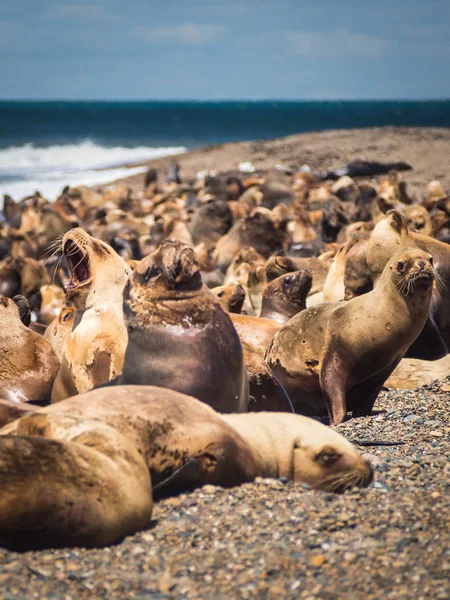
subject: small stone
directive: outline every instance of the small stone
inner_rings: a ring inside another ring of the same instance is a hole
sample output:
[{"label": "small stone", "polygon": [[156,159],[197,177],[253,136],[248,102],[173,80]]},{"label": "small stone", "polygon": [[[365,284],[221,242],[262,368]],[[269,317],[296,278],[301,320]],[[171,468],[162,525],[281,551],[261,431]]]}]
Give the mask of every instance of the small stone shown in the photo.
[{"label": "small stone", "polygon": [[324,555],[316,555],[311,561],[312,566],[319,567],[321,567],[325,561],[326,560]]}]

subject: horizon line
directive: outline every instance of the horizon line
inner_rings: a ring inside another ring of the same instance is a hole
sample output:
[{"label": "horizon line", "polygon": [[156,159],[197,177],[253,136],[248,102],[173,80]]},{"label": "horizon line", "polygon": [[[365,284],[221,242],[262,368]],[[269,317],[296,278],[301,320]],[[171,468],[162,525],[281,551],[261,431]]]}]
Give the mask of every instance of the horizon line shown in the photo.
[{"label": "horizon line", "polygon": [[256,103],[279,102],[283,103],[334,102],[408,102],[412,103],[419,102],[450,102],[450,97],[436,97],[432,98],[425,97],[413,99],[409,98],[342,98],[331,99],[319,98],[300,98],[296,99],[282,98],[268,98],[254,99],[244,98],[222,99],[175,98],[155,99],[142,99],[132,98],[122,99],[100,98],[41,98],[37,99],[21,98],[0,98],[0,102],[44,102],[48,103],[55,102],[108,102],[115,103],[119,102],[126,103],[170,103],[239,103],[243,102],[250,103]]}]

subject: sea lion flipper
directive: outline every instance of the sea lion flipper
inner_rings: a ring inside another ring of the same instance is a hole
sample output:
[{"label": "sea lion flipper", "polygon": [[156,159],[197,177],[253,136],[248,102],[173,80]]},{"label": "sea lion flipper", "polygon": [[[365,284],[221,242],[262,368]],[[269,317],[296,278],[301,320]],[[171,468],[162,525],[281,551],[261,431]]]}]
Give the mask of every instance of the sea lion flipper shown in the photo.
[{"label": "sea lion flipper", "polygon": [[191,458],[179,468],[157,484],[153,486],[153,493],[162,494],[164,495],[175,489],[180,490],[194,487],[199,481],[203,468],[201,461],[197,458]]},{"label": "sea lion flipper", "polygon": [[320,375],[320,386],[323,393],[329,416],[329,425],[335,425],[341,423],[345,420],[347,412],[346,395],[347,366],[337,352],[330,348],[327,352],[324,357]]}]

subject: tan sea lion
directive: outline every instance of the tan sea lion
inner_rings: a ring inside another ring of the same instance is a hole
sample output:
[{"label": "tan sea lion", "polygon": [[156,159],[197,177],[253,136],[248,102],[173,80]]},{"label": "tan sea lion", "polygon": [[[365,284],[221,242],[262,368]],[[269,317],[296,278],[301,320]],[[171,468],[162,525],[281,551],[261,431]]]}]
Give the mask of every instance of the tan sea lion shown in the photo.
[{"label": "tan sea lion", "polygon": [[237,285],[232,284],[228,285],[220,286],[210,289],[219,299],[223,308],[229,312],[239,314],[242,309],[246,295],[245,289],[239,284]]},{"label": "tan sea lion", "polygon": [[329,491],[343,491],[355,485],[367,485],[372,479],[372,468],[343,436],[310,419],[296,415],[269,413],[221,416],[204,403],[174,391],[150,386],[125,386],[94,390],[15,420],[0,431],[0,471],[2,475],[2,493],[0,497],[0,544],[15,549],[79,545],[90,547],[113,543],[149,524],[152,510],[151,484],[155,493],[170,493],[194,488],[208,483],[227,487],[253,481],[257,477],[283,477]]},{"label": "tan sea lion", "polygon": [[27,402],[32,401],[49,402],[53,383],[57,375],[59,367],[59,361],[51,346],[43,337],[27,328],[21,321],[18,307],[12,299],[0,295],[0,398],[8,399],[18,402]]},{"label": "tan sea lion", "polygon": [[53,284],[48,284],[40,287],[41,300],[40,315],[42,323],[49,325],[53,320],[59,316],[66,303],[63,289]]},{"label": "tan sea lion", "polygon": [[419,248],[433,255],[436,281],[433,291],[429,317],[424,328],[419,337],[408,351],[408,356],[412,358],[435,360],[440,358],[450,351],[450,314],[448,307],[450,300],[450,249],[449,245],[429,237],[409,231],[409,222],[404,215],[397,211],[393,210],[387,213],[386,217],[377,224],[369,238],[365,241],[359,242],[348,252],[345,273],[346,299],[350,298],[370,290],[381,274],[387,263],[395,252],[403,248]]},{"label": "tan sea lion", "polygon": [[323,302],[337,302],[345,299],[345,273],[346,261],[348,253],[358,240],[356,238],[347,242],[340,247],[334,258],[327,275],[323,288]]},{"label": "tan sea lion", "polygon": [[71,333],[76,314],[76,310],[74,306],[63,308],[59,316],[52,321],[45,330],[44,337],[52,346],[60,361],[63,359],[63,350],[66,337]]},{"label": "tan sea lion", "polygon": [[312,286],[312,277],[308,270],[301,270],[296,272],[290,273],[279,277],[267,284],[263,293],[260,317],[270,319],[282,324],[286,322],[292,317],[306,308],[306,299]]},{"label": "tan sea lion", "polygon": [[388,388],[401,389],[415,389],[423,386],[428,385],[437,380],[442,380],[450,375],[450,353],[440,359],[432,361],[407,358],[403,358],[399,364],[384,385]]},{"label": "tan sea lion", "polygon": [[169,237],[156,251],[141,261],[136,267],[124,291],[123,308],[128,331],[128,342],[122,374],[116,385],[138,384],[143,385],[156,385],[189,394],[207,403],[220,412],[246,412],[248,405],[248,385],[240,342],[229,316],[222,308],[219,301],[202,283],[199,267],[193,248]]},{"label": "tan sea lion", "polygon": [[424,327],[428,315],[434,280],[434,273],[431,255],[419,249],[405,249],[394,255],[385,268],[373,291],[346,302],[322,304],[306,310],[292,318],[275,336],[266,355],[266,360],[277,378],[287,391],[296,411],[311,415],[322,415],[328,413],[331,425],[344,421],[348,410],[355,416],[370,414],[381,387]]},{"label": "tan sea lion", "polygon": [[119,376],[122,369],[127,340],[127,333],[123,315],[122,302],[123,289],[132,269],[108,244],[89,235],[81,229],[77,228],[68,232],[62,239],[62,251],[67,263],[71,278],[65,289],[68,300],[75,306],[76,310],[72,331],[65,339],[61,367],[56,380],[52,394],[52,401],[55,402],[105,383]]},{"label": "tan sea lion", "polygon": [[280,329],[282,324],[270,319],[237,314],[231,314],[230,317],[241,341],[246,343],[250,347],[262,358],[263,358],[274,336]]}]

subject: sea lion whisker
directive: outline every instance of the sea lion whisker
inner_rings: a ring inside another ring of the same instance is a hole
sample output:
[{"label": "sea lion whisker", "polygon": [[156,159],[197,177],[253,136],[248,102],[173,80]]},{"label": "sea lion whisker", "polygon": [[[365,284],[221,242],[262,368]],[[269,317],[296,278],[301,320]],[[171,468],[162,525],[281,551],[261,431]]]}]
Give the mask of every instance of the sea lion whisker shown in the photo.
[{"label": "sea lion whisker", "polygon": [[43,266],[46,266],[50,260],[51,260],[60,253],[60,249],[58,248],[53,251],[53,252],[44,262]]}]

